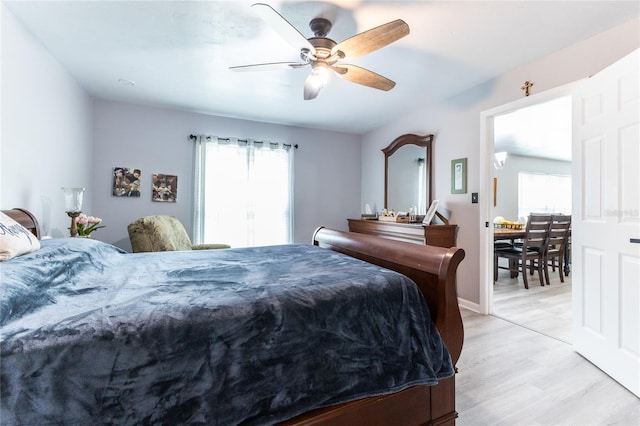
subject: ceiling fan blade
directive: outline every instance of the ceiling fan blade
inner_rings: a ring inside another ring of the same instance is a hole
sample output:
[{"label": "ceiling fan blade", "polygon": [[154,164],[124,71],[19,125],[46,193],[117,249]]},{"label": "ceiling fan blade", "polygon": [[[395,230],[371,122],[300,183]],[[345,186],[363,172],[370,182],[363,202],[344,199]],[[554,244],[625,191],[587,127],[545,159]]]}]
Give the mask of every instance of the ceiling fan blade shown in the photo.
[{"label": "ceiling fan blade", "polygon": [[396,84],[395,82],[385,77],[364,68],[353,65],[341,65],[333,68],[339,69],[342,68],[346,69],[345,73],[338,72],[338,75],[342,78],[352,82],[384,91],[390,91]]},{"label": "ceiling fan blade", "polygon": [[331,53],[334,54],[341,50],[345,58],[353,58],[365,55],[392,43],[409,34],[410,30],[408,25],[402,20],[398,19],[355,35],[339,43],[332,49]]},{"label": "ceiling fan blade", "polygon": [[310,65],[306,63],[286,62],[275,62],[273,63],[253,64],[249,65],[233,66],[229,67],[230,70],[235,71],[260,71],[267,70],[284,69],[299,68],[304,67]]},{"label": "ceiling fan blade", "polygon": [[281,15],[269,5],[261,3],[257,3],[252,5],[261,18],[266,22],[286,41],[297,49],[300,50],[304,48],[315,54],[316,51],[314,46],[292,25]]}]

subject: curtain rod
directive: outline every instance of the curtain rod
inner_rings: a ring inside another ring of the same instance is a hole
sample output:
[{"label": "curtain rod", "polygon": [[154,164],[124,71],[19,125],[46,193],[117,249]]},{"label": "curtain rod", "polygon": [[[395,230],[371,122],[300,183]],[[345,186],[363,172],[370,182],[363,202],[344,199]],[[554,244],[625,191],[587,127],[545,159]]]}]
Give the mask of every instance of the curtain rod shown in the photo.
[{"label": "curtain rod", "polygon": [[[284,144],[282,145],[286,147],[290,147],[292,146],[296,149],[298,149],[298,144],[293,145],[289,144]],[[191,134],[189,136],[190,141],[191,140],[195,140],[197,139],[197,135]],[[230,141],[230,138],[222,138],[218,137],[217,139],[219,140],[226,141]],[[239,142],[243,142],[248,143],[248,139],[238,139]],[[254,141],[254,143],[264,143],[264,141]],[[207,139],[210,140],[211,136],[206,136]]]}]

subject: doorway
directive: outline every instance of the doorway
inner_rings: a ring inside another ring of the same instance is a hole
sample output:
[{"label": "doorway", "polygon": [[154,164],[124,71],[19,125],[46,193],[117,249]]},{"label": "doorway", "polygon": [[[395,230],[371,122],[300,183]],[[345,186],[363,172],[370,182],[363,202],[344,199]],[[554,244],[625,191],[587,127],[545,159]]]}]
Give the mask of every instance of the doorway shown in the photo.
[{"label": "doorway", "polygon": [[[494,253],[493,222],[497,215],[514,222],[526,223],[527,211],[544,211],[542,206],[535,204],[530,208],[518,208],[519,171],[571,175],[570,153],[571,149],[571,90],[575,83],[496,107],[481,114],[481,181],[480,214],[485,226],[480,239],[480,268],[481,272],[480,309],[482,313],[494,315],[554,338],[570,343],[571,337],[571,279],[569,275],[561,285],[557,272],[550,271],[551,286],[540,286],[538,281],[531,283],[528,290],[524,288],[520,273],[518,278],[511,278],[508,271],[499,270],[498,279],[494,285]],[[537,125],[527,131],[531,134],[517,141],[515,135],[504,137],[510,132],[515,132],[513,125],[517,125],[518,118],[527,120],[527,111],[534,111],[546,104],[550,105],[561,103],[568,106],[568,111],[564,114],[570,133],[565,137],[569,155],[562,157],[557,151],[558,146],[544,146],[546,130]],[[569,163],[564,166],[564,172],[549,170],[552,161],[539,157],[555,157]],[[495,152],[507,152],[507,159],[501,164],[495,161]],[[555,210],[555,206],[549,206],[546,211]],[[571,196],[567,202],[570,210]]]},{"label": "doorway", "polygon": [[633,216],[634,210],[618,206],[639,206],[639,199],[637,189],[638,174],[637,161],[640,144],[640,113],[640,89],[637,80],[640,51],[636,50],[589,78],[481,113],[480,162],[480,192],[479,203],[480,219],[485,226],[480,234],[480,313],[491,314],[493,301],[491,253],[493,249],[493,230],[490,226],[492,210],[490,186],[494,147],[493,117],[500,114],[560,96],[569,95],[573,97],[572,138],[572,209],[572,241],[573,309],[572,348],[636,395],[640,395],[640,346],[637,309],[640,255],[637,214]]},{"label": "doorway", "polygon": [[[571,96],[562,96],[549,101],[538,103],[501,115],[494,116],[494,149],[496,156],[494,163],[494,187],[493,210],[494,226],[508,226],[503,223],[526,224],[528,215],[532,212],[571,215],[571,159],[572,137]],[[571,275],[556,268],[549,271],[550,282],[541,287],[537,274],[529,276],[530,285],[528,289],[524,287],[522,273],[513,279],[507,267],[507,259],[501,257],[498,277],[493,284],[493,315],[567,343],[571,343],[571,330],[572,324]],[[510,244],[511,240],[499,240],[496,244]]]}]

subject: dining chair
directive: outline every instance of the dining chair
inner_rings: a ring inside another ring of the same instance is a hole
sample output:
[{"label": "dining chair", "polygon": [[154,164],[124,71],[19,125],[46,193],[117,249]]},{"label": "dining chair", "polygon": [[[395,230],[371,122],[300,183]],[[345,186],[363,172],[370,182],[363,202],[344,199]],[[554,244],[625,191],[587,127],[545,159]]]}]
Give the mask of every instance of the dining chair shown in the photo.
[{"label": "dining chair", "polygon": [[[512,249],[514,246],[513,240],[494,240],[494,252],[500,250],[505,250]],[[498,264],[497,257],[494,263],[494,284],[498,279],[498,271],[500,268]],[[514,278],[514,272],[511,272],[511,278]],[[511,269],[510,267],[506,269]]]},{"label": "dining chair", "polygon": [[571,224],[571,215],[552,215],[552,219],[549,230],[545,252],[544,267],[544,273],[547,285],[550,285],[549,272],[549,265],[555,272],[556,262],[557,259],[560,281],[564,282],[563,264],[565,260],[565,247],[568,241]]},{"label": "dining chair", "polygon": [[512,277],[516,277],[518,272],[522,272],[524,287],[529,289],[527,274],[527,262],[529,262],[530,272],[532,276],[536,268],[541,286],[545,286],[544,271],[544,267],[545,253],[550,226],[552,219],[552,215],[537,215],[531,214],[528,218],[525,230],[525,235],[522,242],[522,246],[514,246],[510,248],[494,250],[494,276],[498,266],[499,258],[505,258],[509,260],[509,268]]}]

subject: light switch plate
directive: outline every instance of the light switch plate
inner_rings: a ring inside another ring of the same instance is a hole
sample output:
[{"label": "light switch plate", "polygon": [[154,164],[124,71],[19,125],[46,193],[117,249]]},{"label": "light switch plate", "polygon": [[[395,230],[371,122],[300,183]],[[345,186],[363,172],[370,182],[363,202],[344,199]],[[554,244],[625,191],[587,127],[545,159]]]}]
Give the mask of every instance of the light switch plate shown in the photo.
[{"label": "light switch plate", "polygon": [[471,194],[471,202],[475,204],[478,203],[478,193],[475,193],[475,192]]}]

